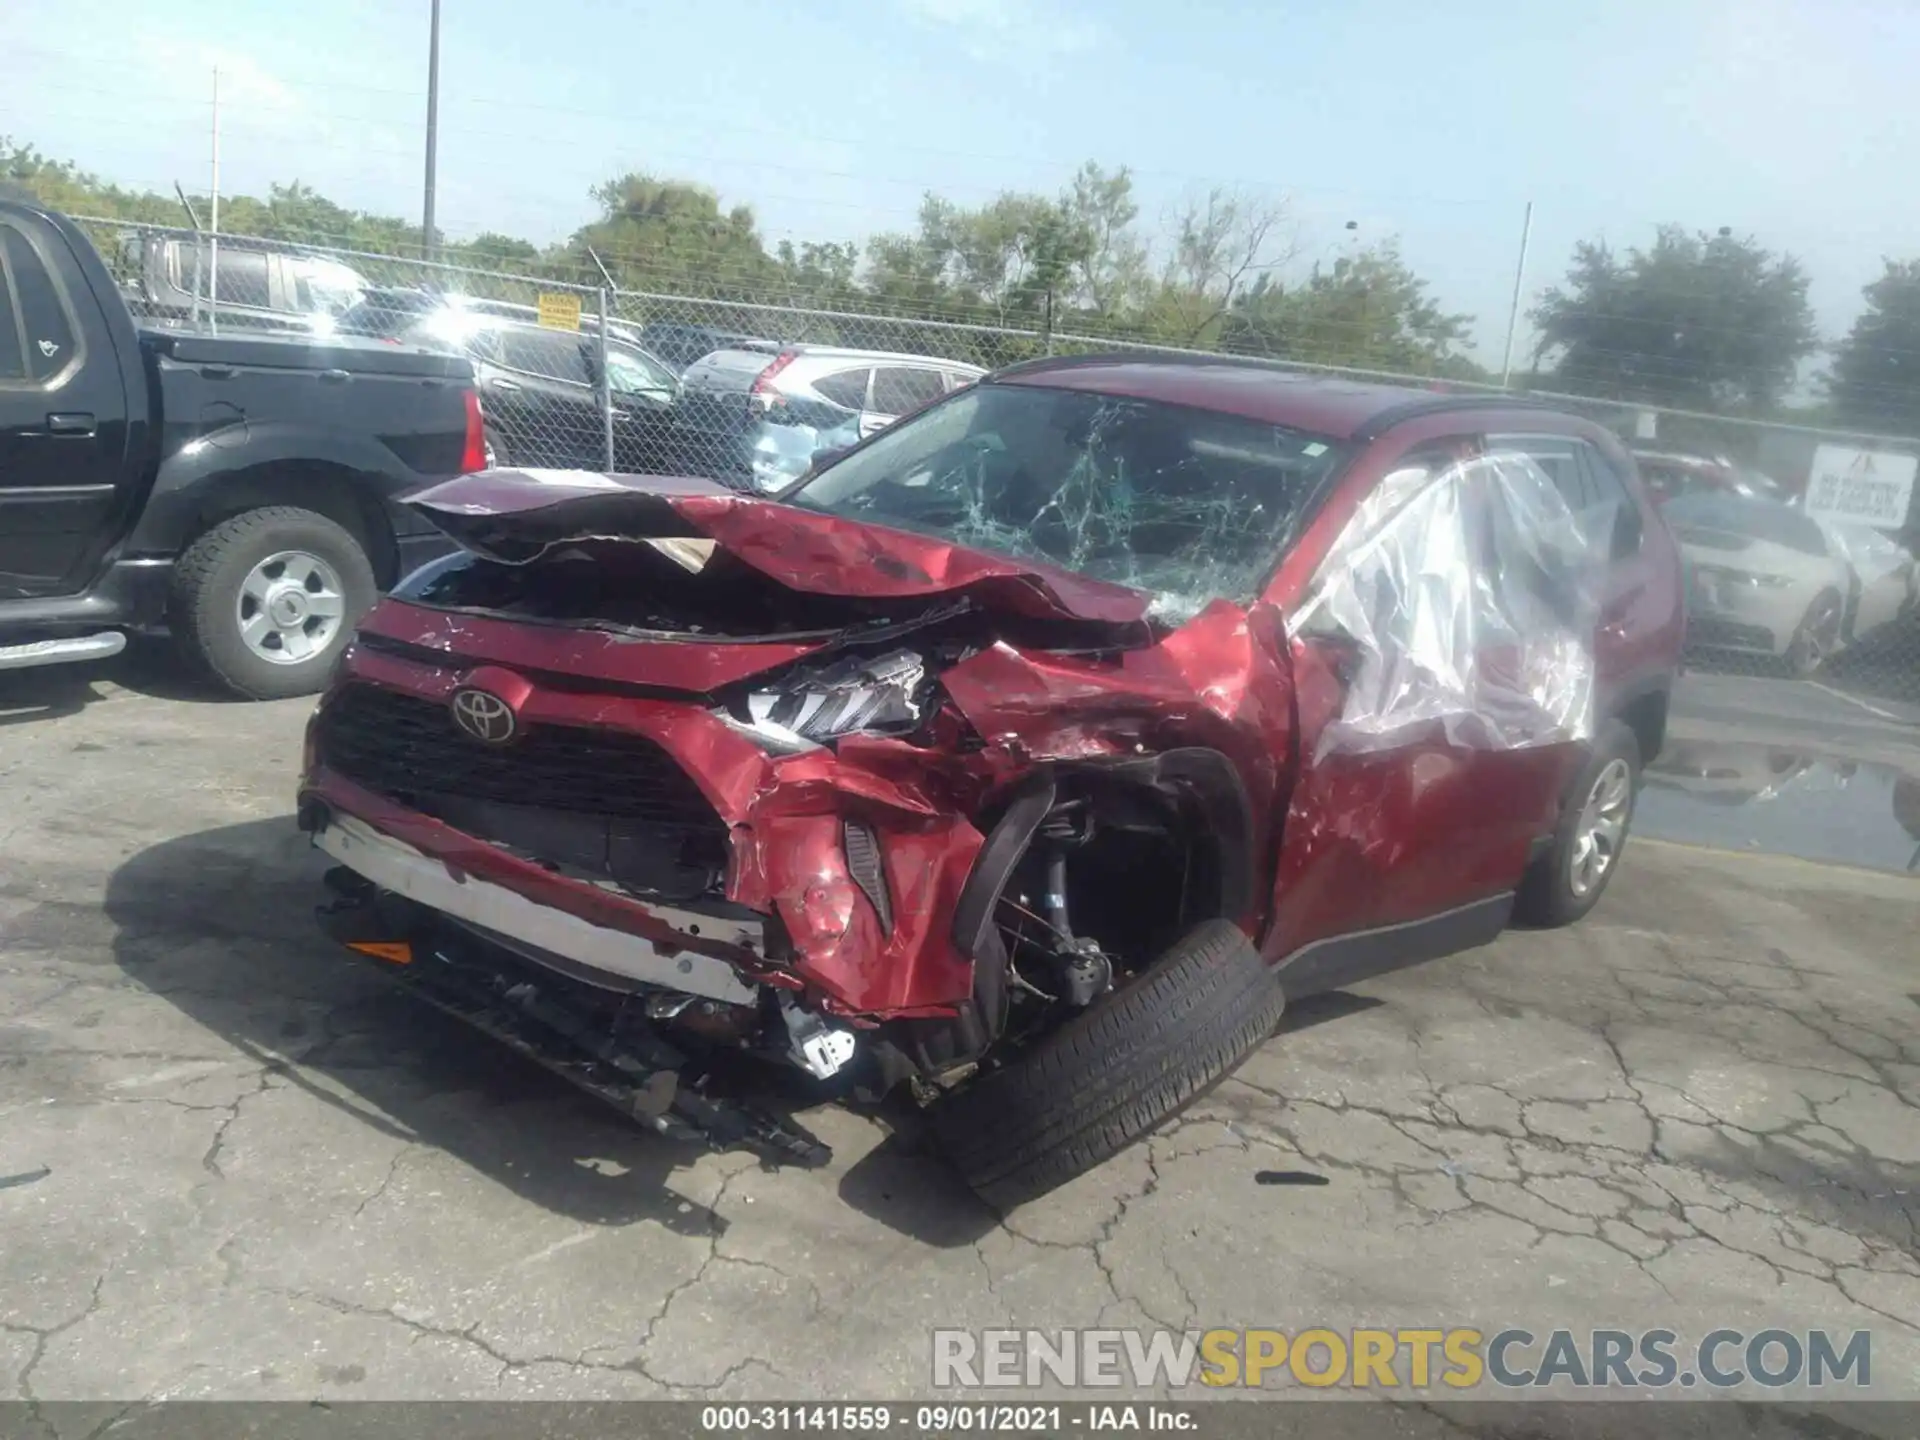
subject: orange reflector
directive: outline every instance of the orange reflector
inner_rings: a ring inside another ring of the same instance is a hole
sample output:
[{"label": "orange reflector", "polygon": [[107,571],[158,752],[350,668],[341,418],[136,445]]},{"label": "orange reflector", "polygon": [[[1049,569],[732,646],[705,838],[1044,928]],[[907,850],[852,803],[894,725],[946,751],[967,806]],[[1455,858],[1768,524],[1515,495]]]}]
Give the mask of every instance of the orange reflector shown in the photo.
[{"label": "orange reflector", "polygon": [[404,942],[350,942],[346,948],[381,960],[400,965],[412,964],[411,944]]}]

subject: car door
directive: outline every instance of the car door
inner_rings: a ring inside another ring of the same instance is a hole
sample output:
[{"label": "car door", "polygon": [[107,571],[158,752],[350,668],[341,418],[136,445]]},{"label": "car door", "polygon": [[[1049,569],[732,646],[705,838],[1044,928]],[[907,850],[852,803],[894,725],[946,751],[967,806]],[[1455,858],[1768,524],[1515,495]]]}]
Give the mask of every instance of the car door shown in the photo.
[{"label": "car door", "polygon": [[83,310],[91,298],[82,275],[58,238],[0,217],[0,598],[70,593],[82,587],[95,560],[112,537],[111,528],[132,477],[126,459],[129,422],[128,403],[119,362],[97,306]]},{"label": "car door", "polygon": [[495,370],[489,373],[483,389],[483,406],[493,418],[512,464],[602,470],[606,468],[604,426],[583,336],[576,332],[510,326],[491,331]]},{"label": "car door", "polygon": [[934,401],[946,393],[945,379],[941,371],[932,367],[895,365],[875,367],[867,411],[862,415],[860,433],[863,438]]},{"label": "car door", "polygon": [[679,470],[672,451],[674,408],[680,384],[665,364],[635,347],[610,343],[607,352],[609,392],[613,420],[615,469],[624,473],[654,474],[675,473]]},{"label": "car door", "polygon": [[1488,436],[1490,453],[1521,453],[1549,475],[1570,507],[1586,538],[1596,571],[1602,578],[1601,610],[1594,642],[1600,713],[1617,710],[1656,675],[1664,675],[1669,664],[1667,635],[1674,598],[1666,593],[1641,513],[1622,476],[1620,466],[1591,441],[1576,434],[1505,434]]},{"label": "car door", "polygon": [[[1505,924],[1522,871],[1556,821],[1560,796],[1579,762],[1580,745],[1564,739],[1520,745],[1493,744],[1479,719],[1422,700],[1455,673],[1513,663],[1504,641],[1448,638],[1481,634],[1474,626],[1448,625],[1473,590],[1498,581],[1499,557],[1491,553],[1486,526],[1469,514],[1449,530],[1445,506],[1418,500],[1440,476],[1487,463],[1482,437],[1444,428],[1451,416],[1410,423],[1405,438],[1378,442],[1340,486],[1346,512],[1336,538],[1323,534],[1318,554],[1282,571],[1268,595],[1289,614],[1298,730],[1297,769],[1284,820],[1264,955],[1279,965],[1289,994],[1311,993],[1488,940]],[[1317,606],[1313,598],[1346,586],[1347,601]],[[1407,496],[1401,505],[1375,496]]]}]

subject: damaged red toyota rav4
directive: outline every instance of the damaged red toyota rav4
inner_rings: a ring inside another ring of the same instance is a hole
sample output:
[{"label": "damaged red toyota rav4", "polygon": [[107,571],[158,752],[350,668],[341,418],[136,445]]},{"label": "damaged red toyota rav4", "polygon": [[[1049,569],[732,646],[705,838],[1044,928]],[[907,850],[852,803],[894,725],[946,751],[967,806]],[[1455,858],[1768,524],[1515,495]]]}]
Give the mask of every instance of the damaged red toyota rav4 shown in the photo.
[{"label": "damaged red toyota rav4", "polygon": [[1490,940],[1511,918],[1560,925],[1587,912],[1617,869],[1643,764],[1659,750],[1683,633],[1676,549],[1616,439],[1586,419],[1521,402],[1312,380],[1255,365],[1104,357],[1040,361],[1004,370],[831,458],[775,498],[688,479],[501,470],[446,481],[409,501],[461,547],[413,575],[368,615],[310,725],[299,819],[333,861],[324,924],[420,993],[665,1132],[816,1164],[827,1152],[797,1124],[709,1082],[729,1052],[762,1055],[868,1094],[909,1086],[959,1173],[993,1204],[1014,1206],[1115,1154],[1227,1074],[1270,1035],[1291,997]]}]

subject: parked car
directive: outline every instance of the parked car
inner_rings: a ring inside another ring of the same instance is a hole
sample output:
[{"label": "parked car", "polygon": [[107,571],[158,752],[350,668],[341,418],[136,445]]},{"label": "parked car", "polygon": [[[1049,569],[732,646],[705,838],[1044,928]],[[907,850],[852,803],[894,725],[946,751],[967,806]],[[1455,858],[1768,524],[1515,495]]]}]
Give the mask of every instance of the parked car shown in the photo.
[{"label": "parked car", "polygon": [[640,334],[640,343],[682,373],[693,364],[718,350],[743,348],[776,351],[782,348],[781,342],[736,332],[724,331],[704,326],[670,323],[653,323],[645,326]]},{"label": "parked car", "polygon": [[1792,497],[1785,487],[1766,473],[1725,458],[1635,448],[1632,452],[1642,478],[1650,492],[1659,502],[1703,491],[1731,493],[1747,498],[1787,503]]},{"label": "parked car", "polygon": [[98,252],[73,223],[31,201],[0,198],[0,655],[0,669],[95,658],[119,652],[129,631],[169,631],[190,657],[236,692],[263,699],[318,690],[378,589],[450,546],[444,535],[394,498],[483,463],[481,413],[466,361],[367,343],[138,327]]},{"label": "parked car", "polygon": [[[561,330],[499,319],[461,309],[435,311],[400,338],[407,344],[452,348],[472,362],[477,386],[484,400],[487,464],[603,470],[606,466],[606,426],[599,393],[600,345],[594,332]],[[610,338],[607,347],[615,468],[630,473],[671,473],[675,470],[673,416],[681,384],[666,364],[636,346]]]},{"label": "parked car", "polygon": [[738,1049],[787,1060],[823,1083],[912,1084],[958,1170],[994,1204],[1015,1205],[1114,1154],[1240,1063],[1296,996],[1492,939],[1514,914],[1552,925],[1586,914],[1619,866],[1642,767],[1659,753],[1683,632],[1676,548],[1615,439],[1585,419],[1532,404],[1309,379],[1247,364],[1090,357],[1009,368],[871,437],[774,499],[695,480],[490,472],[445,483],[412,501],[463,546],[370,613],[309,729],[299,822],[331,858],[326,928],[427,999],[514,1043],[659,1129],[818,1164],[818,1141],[699,1082],[716,1053]]},{"label": "parked car", "polygon": [[122,266],[132,273],[127,292],[129,303],[142,318],[160,322],[205,320],[219,327],[331,334],[338,318],[358,304],[371,287],[358,271],[335,258],[283,249],[251,237],[220,236],[216,253],[212,239],[138,228],[123,237]]},{"label": "parked car", "polygon": [[[457,346],[462,335],[475,318],[492,318],[537,325],[540,313],[535,306],[420,287],[387,286],[369,288],[355,305],[340,315],[333,325],[334,332],[376,338],[426,337]],[[640,345],[639,330],[618,321],[608,322],[608,337],[632,345]],[[598,317],[590,313],[581,315],[580,328],[591,335],[598,332]]]},{"label": "parked car", "polygon": [[710,353],[684,372],[682,401],[676,416],[677,448],[689,473],[721,478],[740,488],[766,493],[782,488],[807,471],[818,453],[851,445],[907,414],[973,382],[985,373],[979,366],[928,357],[817,346],[790,346],[783,349],[735,348]]},{"label": "parked car", "polygon": [[1762,655],[1782,660],[1795,675],[1812,675],[1837,652],[1901,615],[1911,604],[1915,588],[1913,558],[1890,541],[1856,527],[1839,527],[1812,519],[1796,507],[1709,490],[1670,500],[1664,508],[1689,568],[1689,641],[1702,648]]}]

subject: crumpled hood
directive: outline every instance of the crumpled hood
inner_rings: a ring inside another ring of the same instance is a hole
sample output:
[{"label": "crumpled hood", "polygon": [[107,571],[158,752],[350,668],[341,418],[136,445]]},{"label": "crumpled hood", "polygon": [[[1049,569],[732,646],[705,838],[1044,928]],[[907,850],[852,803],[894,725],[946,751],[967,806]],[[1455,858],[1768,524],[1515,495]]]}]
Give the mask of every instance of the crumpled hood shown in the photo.
[{"label": "crumpled hood", "polygon": [[880,599],[966,594],[983,606],[1039,619],[1062,619],[1124,625],[1145,621],[1151,597],[1129,587],[1085,578],[1063,569],[983,552],[953,543],[741,494],[715,482],[692,478],[610,475],[579,471],[499,469],[468,474],[412,494],[404,503],[469,550],[510,565],[530,561],[555,546],[591,538],[652,542],[689,569],[698,569],[715,546],[790,589],[814,594]]}]

